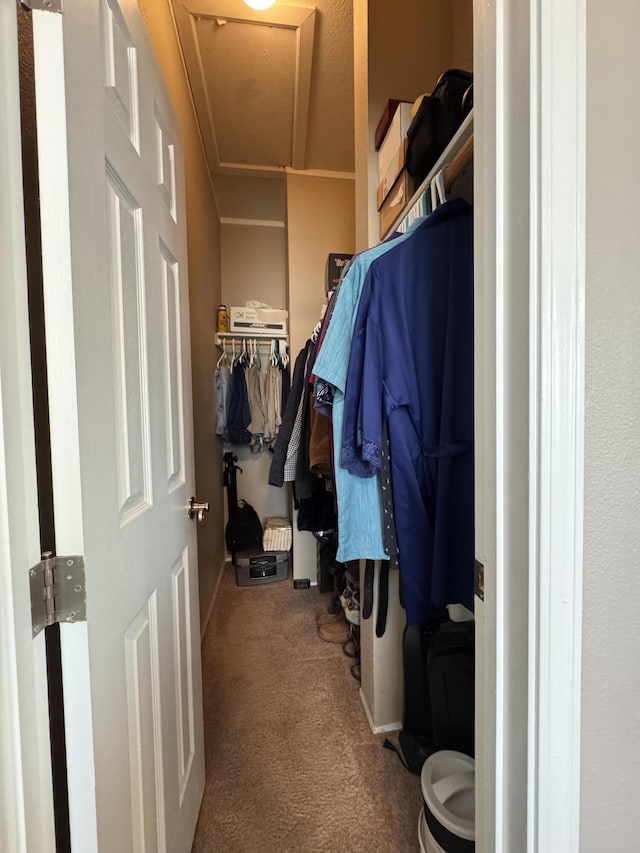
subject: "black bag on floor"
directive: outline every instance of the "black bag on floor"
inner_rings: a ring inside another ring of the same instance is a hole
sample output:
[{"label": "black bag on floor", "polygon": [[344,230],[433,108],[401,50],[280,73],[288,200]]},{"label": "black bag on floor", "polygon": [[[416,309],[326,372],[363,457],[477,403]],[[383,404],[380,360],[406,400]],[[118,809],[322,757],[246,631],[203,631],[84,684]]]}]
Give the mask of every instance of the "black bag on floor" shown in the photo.
[{"label": "black bag on floor", "polygon": [[239,500],[231,513],[226,529],[226,543],[227,549],[233,556],[236,552],[251,550],[262,550],[263,528],[255,509],[244,500]]},{"label": "black bag on floor", "polygon": [[431,95],[424,96],[408,130],[408,144],[406,156],[406,167],[409,174],[413,179],[416,187],[424,180],[472,107],[473,89],[473,75],[469,72],[457,69],[452,69],[445,72],[439,79]]}]

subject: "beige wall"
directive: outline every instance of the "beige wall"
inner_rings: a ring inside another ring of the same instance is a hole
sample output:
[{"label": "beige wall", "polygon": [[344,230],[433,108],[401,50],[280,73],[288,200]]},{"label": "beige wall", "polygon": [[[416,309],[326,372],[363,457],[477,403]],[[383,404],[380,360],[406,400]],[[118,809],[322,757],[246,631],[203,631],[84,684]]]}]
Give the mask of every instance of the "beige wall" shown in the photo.
[{"label": "beige wall", "polygon": [[355,200],[353,180],[306,176],[296,174],[287,176],[288,273],[291,349],[293,360],[302,347],[320,318],[321,307],[325,301],[326,260],[329,253],[353,252],[355,247]]},{"label": "beige wall", "polygon": [[222,301],[229,306],[242,306],[249,300],[260,300],[276,308],[286,308],[286,277],[287,273],[286,236],[284,227],[268,227],[252,225],[223,224],[221,228],[222,238]]},{"label": "beige wall", "polygon": [[[353,180],[347,180],[296,175],[287,176],[288,269],[291,352],[293,361],[318,322],[325,297],[326,260],[329,253],[340,252],[352,253],[355,248],[355,193]],[[294,578],[316,581],[316,541],[310,533],[297,532],[294,519],[294,549],[293,556]]]},{"label": "beige wall", "polygon": [[473,71],[473,3],[468,0],[450,0],[451,4],[452,20],[451,24],[452,30],[452,57],[451,66],[469,71]]},{"label": "beige wall", "polygon": [[221,449],[215,437],[213,390],[213,374],[217,357],[213,341],[216,311],[221,297],[220,270],[220,226],[182,63],[168,0],[138,0],[180,126],[185,159],[188,244],[189,288],[190,298],[196,480],[197,498],[210,501],[211,511],[205,522],[198,527],[198,549],[201,617],[206,617],[224,557],[222,472]]},{"label": "beige wall", "polygon": [[[222,301],[229,306],[243,306],[247,300],[260,300],[276,308],[284,308],[287,304],[287,253],[285,228],[269,226],[222,224]],[[271,461],[271,453],[253,454],[248,447],[228,445],[224,450],[231,450],[238,456],[238,463],[244,472],[237,475],[238,497],[248,501],[255,509],[263,524],[269,516],[290,516],[288,491],[269,485],[268,480]],[[261,181],[263,185],[276,183],[272,181]]]},{"label": "beige wall", "polygon": [[640,77],[640,54],[636,43],[640,24],[640,6],[636,0],[619,0],[611,5],[589,0],[587,7],[587,163],[585,503],[583,612],[580,849],[582,853],[630,851],[640,847],[640,811],[637,800],[640,759],[640,564],[640,291],[638,284],[640,253],[637,201],[640,191],[640,176],[635,143],[640,133],[640,112],[637,105],[637,81]]}]

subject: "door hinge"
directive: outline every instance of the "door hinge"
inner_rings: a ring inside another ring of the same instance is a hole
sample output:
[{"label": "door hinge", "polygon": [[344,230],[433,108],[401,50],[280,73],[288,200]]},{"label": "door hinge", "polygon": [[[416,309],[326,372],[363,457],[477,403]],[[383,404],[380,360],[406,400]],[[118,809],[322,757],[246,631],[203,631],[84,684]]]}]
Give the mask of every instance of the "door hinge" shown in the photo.
[{"label": "door hinge", "polygon": [[23,8],[30,11],[47,11],[62,14],[62,0],[20,0],[19,5]]},{"label": "door hinge", "polygon": [[484,565],[476,559],[474,561],[474,579],[475,595],[479,597],[484,602]]},{"label": "door hinge", "polygon": [[32,633],[34,637],[46,627],[55,623],[68,623],[86,621],[86,595],[84,561],[82,556],[53,556],[50,551],[42,555],[43,559],[29,570],[31,595]]}]

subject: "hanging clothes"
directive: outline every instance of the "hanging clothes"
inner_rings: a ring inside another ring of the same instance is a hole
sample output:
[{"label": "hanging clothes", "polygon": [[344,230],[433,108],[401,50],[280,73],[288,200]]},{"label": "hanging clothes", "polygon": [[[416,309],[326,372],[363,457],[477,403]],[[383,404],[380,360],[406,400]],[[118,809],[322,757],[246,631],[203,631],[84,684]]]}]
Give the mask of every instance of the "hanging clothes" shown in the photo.
[{"label": "hanging clothes", "polygon": [[265,438],[270,441],[274,441],[277,435],[280,426],[282,422],[280,404],[281,406],[281,390],[282,372],[279,367],[269,366],[265,369],[261,370],[261,388],[263,396],[263,404],[265,408]]},{"label": "hanging clothes", "polygon": [[231,370],[229,366],[226,362],[220,362],[216,368],[214,375],[214,394],[216,418],[216,434],[225,440],[229,440],[229,435],[227,421],[227,415],[231,383]]},{"label": "hanging clothes", "polygon": [[409,235],[372,263],[356,320],[348,370],[341,458],[354,471],[363,475],[379,472],[382,456],[384,423],[388,423],[390,443],[394,509],[403,600],[409,624],[423,624],[431,607],[442,608],[453,602],[473,607],[474,521],[473,466],[473,220],[471,207],[460,199],[443,205]]},{"label": "hanging clothes", "polygon": [[260,368],[255,364],[245,368],[245,376],[251,419],[248,430],[253,436],[258,436],[263,437],[265,433],[266,416],[264,402],[264,397],[261,385]]},{"label": "hanging clothes", "polygon": [[227,419],[229,439],[233,444],[250,444],[251,436],[248,427],[251,422],[251,412],[246,387],[244,367],[237,361],[232,370],[232,380]]},{"label": "hanging clothes", "polygon": [[[335,482],[338,511],[338,544],[337,559],[341,562],[357,559],[386,560],[387,556],[383,546],[381,517],[382,511],[378,479],[365,480],[340,467],[340,456],[345,394],[351,344],[357,311],[366,276],[372,263],[399,243],[411,237],[408,233],[356,256],[342,280],[334,300],[334,309],[324,337],[323,344],[313,369],[316,378],[334,387],[331,408],[335,440],[334,454]],[[323,394],[322,405],[328,405],[328,396]]]},{"label": "hanging clothes", "polygon": [[284,483],[284,470],[292,432],[295,424],[302,395],[304,383],[306,362],[312,343],[309,339],[296,358],[291,386],[278,435],[273,446],[273,457],[270,468],[268,484],[281,487]]}]

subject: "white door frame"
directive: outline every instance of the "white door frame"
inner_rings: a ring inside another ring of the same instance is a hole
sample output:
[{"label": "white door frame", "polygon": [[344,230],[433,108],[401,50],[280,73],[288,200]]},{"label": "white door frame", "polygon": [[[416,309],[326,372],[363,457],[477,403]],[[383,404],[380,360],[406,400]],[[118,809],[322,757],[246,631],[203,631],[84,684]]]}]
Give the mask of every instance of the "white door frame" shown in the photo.
[{"label": "white door frame", "polygon": [[530,419],[532,440],[530,446],[530,552],[528,850],[579,850],[580,800],[580,740],[584,481],[585,365],[584,316],[585,291],[586,53],[586,0],[531,0],[531,122]]},{"label": "white door frame", "polygon": [[[477,471],[482,507],[478,520],[478,558],[485,561],[485,601],[479,608],[484,629],[480,648],[480,727],[477,731],[480,765],[478,850],[482,853],[577,851],[579,847],[584,387],[586,67],[586,0],[529,0],[492,0],[475,4],[476,103],[481,107],[476,128],[476,187],[478,192],[477,273],[480,291],[479,322],[484,342],[485,379],[476,388],[482,394],[479,443],[487,468]],[[521,103],[529,114],[517,116]]]},{"label": "white door frame", "polygon": [[40,558],[30,358],[22,184],[16,0],[0,0],[0,230],[0,328],[0,552],[0,763],[0,850],[24,853],[34,850],[52,853],[55,848],[44,632],[32,639],[28,571]]}]

